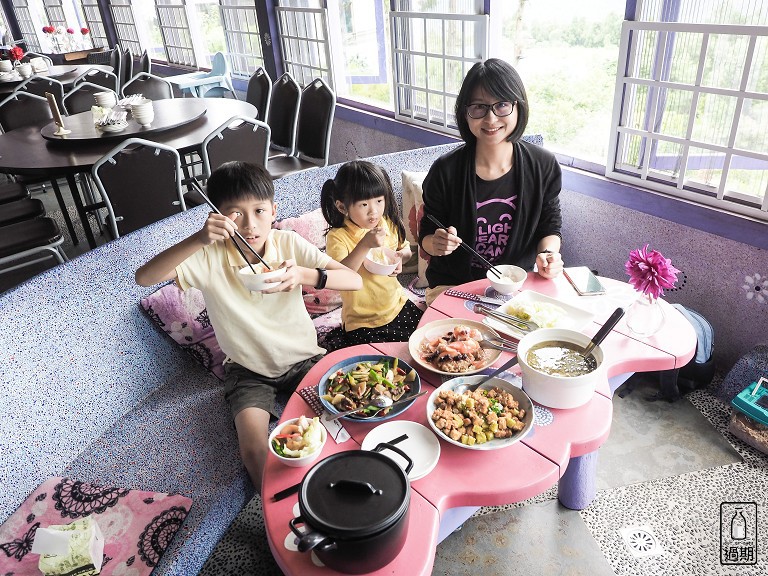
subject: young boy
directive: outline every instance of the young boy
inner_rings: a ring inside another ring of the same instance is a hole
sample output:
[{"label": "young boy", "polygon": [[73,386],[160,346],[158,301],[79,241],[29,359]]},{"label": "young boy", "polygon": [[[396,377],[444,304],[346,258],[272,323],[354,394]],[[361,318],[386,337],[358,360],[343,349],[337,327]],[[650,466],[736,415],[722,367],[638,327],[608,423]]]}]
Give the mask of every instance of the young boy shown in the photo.
[{"label": "young boy", "polygon": [[[274,402],[276,391],[292,391],[325,351],[317,345],[315,329],[303,303],[300,285],[339,290],[356,290],[362,287],[361,277],[325,254],[295,233],[271,229],[276,216],[273,182],[264,168],[243,162],[227,162],[212,173],[207,186],[208,196],[225,216],[211,213],[201,230],[161,253],[138,269],[135,276],[138,284],[147,287],[173,278],[182,289],[193,286],[201,290],[219,343],[225,354],[225,396],[234,419],[242,459],[256,490],[260,492],[263,471],[268,448],[266,439],[270,414],[276,417]],[[259,259],[233,235],[237,229],[251,247],[269,263],[275,263],[287,270],[266,291],[253,293],[246,289],[237,275],[246,264],[233,243],[238,242],[250,262],[256,264]]]}]

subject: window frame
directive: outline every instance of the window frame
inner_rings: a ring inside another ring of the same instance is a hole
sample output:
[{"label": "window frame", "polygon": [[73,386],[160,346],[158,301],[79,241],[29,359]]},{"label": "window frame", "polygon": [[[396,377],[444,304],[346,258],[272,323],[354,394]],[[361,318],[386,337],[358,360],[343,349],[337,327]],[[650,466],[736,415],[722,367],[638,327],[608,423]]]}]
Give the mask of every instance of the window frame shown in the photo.
[{"label": "window frame", "polygon": [[[768,38],[768,29],[764,26],[746,26],[625,21],[622,30],[610,141],[605,176],[613,180],[638,186],[685,200],[768,222],[768,189],[758,206],[750,206],[746,196],[737,194],[727,195],[726,186],[733,156],[738,156],[768,162],[768,153],[734,148],[743,101],[748,98],[768,102],[768,93],[749,91],[746,86],[757,36]],[[708,39],[711,34],[731,34],[751,37],[738,89],[706,86],[701,83]],[[736,97],[735,111],[732,116],[727,145],[692,140],[692,134],[695,126],[698,99],[702,93]],[[704,39],[699,56],[699,65],[694,84],[672,82],[660,76],[664,67],[660,65],[669,36],[684,33],[702,34]],[[660,133],[656,118],[659,92],[667,89],[686,90],[692,94],[687,130],[684,138]],[[685,179],[690,147],[708,150],[723,155],[723,172],[716,190]],[[633,75],[638,64],[633,43],[638,34],[646,31],[658,33],[657,50],[653,56],[656,63],[652,78],[643,78]],[[660,141],[679,145],[682,151],[678,159],[682,163],[676,175],[664,175],[650,169],[653,151]],[[640,127],[626,126],[631,106],[638,104],[636,99],[628,98],[627,94],[637,86],[649,87],[646,101],[644,125]],[[640,138],[643,144],[642,161],[632,170],[621,161],[631,137]]]}]

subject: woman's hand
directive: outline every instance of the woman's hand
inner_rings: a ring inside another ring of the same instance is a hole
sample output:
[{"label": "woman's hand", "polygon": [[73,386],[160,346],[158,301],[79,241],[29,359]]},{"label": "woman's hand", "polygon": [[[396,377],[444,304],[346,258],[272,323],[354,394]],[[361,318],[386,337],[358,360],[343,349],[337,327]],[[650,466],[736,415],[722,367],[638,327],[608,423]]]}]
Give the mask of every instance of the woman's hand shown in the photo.
[{"label": "woman's hand", "polygon": [[559,275],[563,269],[563,263],[561,255],[559,252],[540,252],[536,257],[536,266],[539,275],[545,278],[550,279]]},{"label": "woman's hand", "polygon": [[445,256],[451,254],[458,248],[462,241],[457,235],[456,227],[450,226],[446,229],[438,228],[433,235],[426,237],[422,244],[426,244],[429,238],[431,246],[425,246],[429,254],[433,256]]}]

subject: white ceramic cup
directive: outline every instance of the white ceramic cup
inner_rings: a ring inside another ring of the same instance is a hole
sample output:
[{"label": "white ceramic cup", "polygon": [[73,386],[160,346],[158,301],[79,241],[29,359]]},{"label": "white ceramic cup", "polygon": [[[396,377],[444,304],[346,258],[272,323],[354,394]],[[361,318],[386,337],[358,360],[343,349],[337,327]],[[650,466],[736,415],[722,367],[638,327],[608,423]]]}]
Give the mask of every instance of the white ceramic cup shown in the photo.
[{"label": "white ceramic cup", "polygon": [[13,68],[11,61],[7,60],[0,60],[0,72],[10,72]]},{"label": "white ceramic cup", "polygon": [[115,94],[110,91],[105,92],[94,93],[94,98],[97,104],[103,108],[112,108],[116,106],[117,100]]},{"label": "white ceramic cup", "polygon": [[32,67],[29,63],[24,63],[17,66],[17,70],[19,74],[22,78],[27,78],[31,76],[33,72]]}]

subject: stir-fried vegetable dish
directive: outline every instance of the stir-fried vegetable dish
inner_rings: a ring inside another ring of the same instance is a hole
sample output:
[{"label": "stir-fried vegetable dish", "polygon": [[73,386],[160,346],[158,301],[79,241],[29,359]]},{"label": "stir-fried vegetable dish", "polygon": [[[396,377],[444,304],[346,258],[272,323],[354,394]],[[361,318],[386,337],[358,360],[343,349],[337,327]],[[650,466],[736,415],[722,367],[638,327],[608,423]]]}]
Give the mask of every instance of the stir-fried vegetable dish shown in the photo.
[{"label": "stir-fried vegetable dish", "polygon": [[366,361],[357,363],[351,370],[339,370],[330,376],[326,391],[322,398],[329,402],[339,411],[343,411],[361,408],[362,410],[352,415],[358,417],[382,416],[387,414],[391,408],[382,409],[370,403],[371,399],[380,396],[390,397],[395,402],[411,389],[410,385],[416,378],[415,370],[406,371],[398,365],[398,358],[390,360],[384,359],[377,362]]}]

